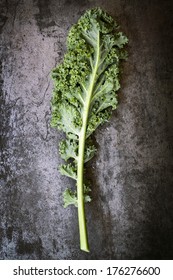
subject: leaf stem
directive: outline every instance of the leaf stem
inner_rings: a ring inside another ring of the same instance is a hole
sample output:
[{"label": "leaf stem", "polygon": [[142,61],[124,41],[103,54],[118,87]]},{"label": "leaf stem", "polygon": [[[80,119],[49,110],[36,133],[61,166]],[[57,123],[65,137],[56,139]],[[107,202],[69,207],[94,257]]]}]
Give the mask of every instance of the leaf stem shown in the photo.
[{"label": "leaf stem", "polygon": [[86,133],[89,114],[91,102],[95,81],[99,63],[100,51],[100,35],[98,31],[97,43],[97,47],[95,51],[95,64],[92,73],[90,77],[90,84],[87,92],[84,109],[83,112],[83,122],[81,130],[79,136],[79,146],[78,159],[77,180],[77,187],[78,209],[78,214],[79,228],[80,242],[80,246],[81,250],[88,252],[89,252],[88,238],[87,234],[87,230],[85,214],[84,199],[84,186],[83,182],[84,162],[84,153],[85,147]]}]

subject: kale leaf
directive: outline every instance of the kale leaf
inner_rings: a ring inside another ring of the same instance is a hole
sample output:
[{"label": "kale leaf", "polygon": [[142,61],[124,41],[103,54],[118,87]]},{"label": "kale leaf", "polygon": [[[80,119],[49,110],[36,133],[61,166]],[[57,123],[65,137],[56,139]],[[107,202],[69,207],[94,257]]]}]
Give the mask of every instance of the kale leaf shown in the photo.
[{"label": "kale leaf", "polygon": [[123,49],[128,41],[127,37],[121,32],[118,31],[119,28],[111,16],[98,7],[85,12],[81,17],[77,23],[73,25],[69,32],[67,40],[67,52],[64,56],[63,62],[56,67],[52,72],[52,77],[54,80],[54,88],[51,101],[52,113],[51,126],[66,133],[66,139],[60,142],[59,147],[60,156],[68,163],[60,166],[60,173],[72,178],[76,181],[76,192],[66,188],[64,195],[64,208],[72,204],[78,207],[79,230],[80,236],[80,249],[89,252],[86,223],[84,203],[92,201],[89,193],[91,190],[84,182],[84,163],[88,162],[94,155],[96,150],[91,140],[91,136],[98,126],[109,120],[112,110],[115,110],[117,106],[117,91],[120,89],[119,76],[120,61],[127,58],[127,53]]}]

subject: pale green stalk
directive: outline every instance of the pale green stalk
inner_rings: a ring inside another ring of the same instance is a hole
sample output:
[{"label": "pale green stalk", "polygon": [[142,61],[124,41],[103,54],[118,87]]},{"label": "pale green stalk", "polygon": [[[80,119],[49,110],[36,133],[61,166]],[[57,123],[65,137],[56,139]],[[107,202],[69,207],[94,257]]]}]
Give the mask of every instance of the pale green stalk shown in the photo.
[{"label": "pale green stalk", "polygon": [[79,148],[78,159],[77,180],[77,187],[78,209],[78,214],[79,228],[80,242],[80,246],[81,250],[88,252],[89,252],[88,238],[87,233],[87,228],[85,215],[84,198],[84,184],[83,180],[84,162],[84,154],[85,146],[86,134],[88,119],[91,101],[94,86],[97,72],[99,63],[100,45],[100,35],[98,31],[98,33],[97,46],[95,54],[95,65],[92,72],[91,78],[90,85],[88,89],[88,93],[86,96],[86,100],[84,109],[83,114],[83,124],[80,132],[79,139]]}]

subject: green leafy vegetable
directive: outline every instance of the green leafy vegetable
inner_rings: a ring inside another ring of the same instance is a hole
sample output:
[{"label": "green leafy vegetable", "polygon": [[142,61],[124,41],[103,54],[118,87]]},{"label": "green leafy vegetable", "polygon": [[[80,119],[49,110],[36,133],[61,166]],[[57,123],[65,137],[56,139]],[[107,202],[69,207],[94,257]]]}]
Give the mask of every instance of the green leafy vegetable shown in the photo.
[{"label": "green leafy vegetable", "polygon": [[120,87],[119,78],[119,66],[120,60],[127,58],[127,53],[123,49],[124,45],[128,42],[128,38],[118,31],[118,26],[110,16],[99,8],[86,11],[86,12],[70,30],[67,40],[67,52],[64,57],[64,61],[52,71],[52,76],[54,80],[54,89],[51,102],[52,108],[52,116],[51,125],[65,132],[67,138],[60,142],[59,149],[61,156],[67,163],[60,166],[60,170],[61,174],[73,178],[76,182],[76,191],[66,189],[64,193],[64,208],[72,204],[78,207],[79,230],[80,236],[80,249],[89,252],[86,223],[84,203],[92,201],[89,194],[91,190],[84,181],[84,163],[88,162],[94,155],[96,151],[91,139],[91,136],[98,126],[109,120],[112,110],[116,109],[117,105],[117,92]]}]

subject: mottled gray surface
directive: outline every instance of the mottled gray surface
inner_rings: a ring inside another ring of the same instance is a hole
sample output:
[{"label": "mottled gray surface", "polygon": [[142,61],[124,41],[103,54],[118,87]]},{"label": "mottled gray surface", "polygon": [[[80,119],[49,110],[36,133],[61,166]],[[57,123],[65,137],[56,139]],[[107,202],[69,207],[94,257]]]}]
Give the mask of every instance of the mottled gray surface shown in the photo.
[{"label": "mottled gray surface", "polygon": [[[2,158],[1,162],[2,172],[0,190],[0,259],[168,259],[173,258],[173,136],[172,125],[173,121],[172,68],[172,1],[102,0],[73,1],[69,0],[9,0],[0,0],[0,25],[1,39],[0,48],[1,64],[0,90],[2,94],[1,103]],[[67,32],[86,9],[95,6],[105,8],[118,22],[129,39],[129,61],[123,65],[122,86],[119,97],[119,106],[108,124],[100,128],[95,135],[98,148],[97,156],[88,167],[88,173],[93,182],[93,202],[86,206],[91,253],[87,254],[79,250],[77,211],[72,206],[65,210],[62,206],[62,193],[66,186],[74,183],[58,173],[57,167],[62,161],[58,155],[57,146],[63,135],[50,128],[50,102],[52,86],[50,71],[63,57]]]}]

